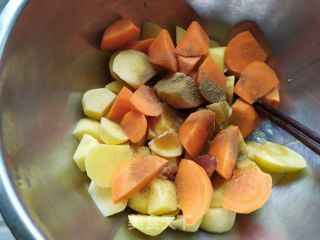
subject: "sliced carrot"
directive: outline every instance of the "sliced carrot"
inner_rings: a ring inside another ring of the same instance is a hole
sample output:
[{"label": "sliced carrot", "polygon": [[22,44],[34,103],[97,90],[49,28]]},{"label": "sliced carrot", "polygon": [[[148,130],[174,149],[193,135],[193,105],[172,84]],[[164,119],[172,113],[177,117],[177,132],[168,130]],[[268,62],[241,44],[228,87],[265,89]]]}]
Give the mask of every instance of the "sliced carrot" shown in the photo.
[{"label": "sliced carrot", "polygon": [[260,28],[257,24],[257,23],[251,20],[245,20],[233,26],[231,30],[229,32],[227,36],[227,40],[228,42],[238,34],[242,32],[249,31],[254,37],[267,54],[267,56],[270,56],[272,52],[272,51],[268,43],[264,34]]},{"label": "sliced carrot", "polygon": [[201,94],[207,101],[212,103],[220,101],[224,101],[226,98],[226,84],[225,77],[222,70],[220,68],[210,57],[207,57],[204,61],[200,66],[197,73],[196,82],[199,90]]},{"label": "sliced carrot", "polygon": [[231,179],[227,182],[225,187],[224,194],[222,202],[222,207],[229,210],[239,213],[247,214],[252,212],[263,206],[267,201],[270,197],[272,192],[272,179],[270,175],[263,172],[256,167],[249,167],[238,169],[234,171]]},{"label": "sliced carrot", "polygon": [[195,112],[191,113],[185,121],[181,124],[179,131],[179,138],[181,143],[188,154],[192,157],[194,157],[198,155],[204,147],[206,143],[212,136],[214,129],[215,116],[213,112],[208,110],[202,110]]},{"label": "sliced carrot", "polygon": [[138,39],[140,33],[140,29],[131,22],[131,21],[127,19],[123,19],[115,22],[108,26],[103,35],[101,46],[102,49],[108,51],[114,51],[119,49],[123,47],[130,42],[134,40]]},{"label": "sliced carrot", "polygon": [[252,104],[257,100],[261,98],[268,93],[274,88],[278,85],[279,81],[275,73],[266,63],[262,62],[254,61],[247,66],[242,72],[240,78],[236,84],[234,90],[236,94],[249,103]]},{"label": "sliced carrot", "polygon": [[149,39],[142,40],[130,42],[128,45],[126,45],[125,49],[130,49],[140,51],[145,53],[148,54],[149,48],[151,44],[152,44],[154,40],[153,38],[149,38]]},{"label": "sliced carrot", "polygon": [[267,54],[254,37],[249,31],[245,31],[238,34],[228,42],[225,52],[225,61],[230,70],[236,73],[241,73],[247,65],[256,60],[264,62],[267,58]]},{"label": "sliced carrot", "polygon": [[150,46],[149,49],[149,61],[154,64],[158,65],[167,69],[171,71],[176,72],[177,70],[177,64],[174,51],[174,45],[172,41],[171,37],[168,31],[164,29],[159,33],[157,37]]},{"label": "sliced carrot", "polygon": [[146,115],[147,116],[158,116],[162,114],[162,109],[161,104],[158,99],[154,92],[153,88],[149,87],[145,85],[140,85],[139,87],[133,94],[130,98],[130,101],[133,107],[140,112]]},{"label": "sliced carrot", "polygon": [[114,203],[117,203],[126,200],[132,196],[137,192],[142,189],[155,177],[156,177],[167,164],[169,160],[153,155],[147,155],[138,157],[124,162],[117,170],[114,175],[113,178],[111,192],[112,190],[112,199]]},{"label": "sliced carrot", "polygon": [[258,125],[260,121],[259,115],[251,105],[239,98],[236,101],[232,106],[232,112],[230,120],[230,123],[234,125],[239,126],[240,131],[242,134],[243,138],[245,138],[251,134]]},{"label": "sliced carrot", "polygon": [[217,167],[216,169],[219,174],[226,179],[230,178],[234,169],[238,154],[239,143],[238,138],[239,140],[239,130],[238,126],[230,126],[225,129],[221,130],[216,136],[211,143],[209,150],[209,154],[215,156],[217,160]]},{"label": "sliced carrot", "polygon": [[193,21],[189,26],[183,37],[179,43],[178,44],[175,51],[177,55],[179,55],[187,57],[191,57],[202,56],[206,54],[208,50],[209,44],[209,38],[208,36],[201,26],[197,21]]},{"label": "sliced carrot", "polygon": [[201,57],[191,57],[177,56],[178,67],[178,71],[186,74],[187,75],[188,75],[194,70],[201,59]]},{"label": "sliced carrot", "polygon": [[177,190],[177,194],[180,207],[186,220],[186,225],[191,225],[198,221],[207,211],[209,209],[212,197],[213,191],[212,185],[210,180],[207,174],[203,168],[194,162],[190,160],[182,159],[179,165],[178,171],[176,177],[175,182]]},{"label": "sliced carrot", "polygon": [[280,97],[279,90],[278,86],[276,87],[270,92],[263,97],[262,100],[271,105],[275,107],[279,105],[280,101]]},{"label": "sliced carrot", "polygon": [[117,96],[107,116],[110,119],[116,121],[120,121],[121,119],[125,114],[133,109],[130,100],[130,98],[132,95],[133,94],[131,90],[126,87],[123,87]]},{"label": "sliced carrot", "polygon": [[143,140],[143,139],[146,135],[147,127],[147,121],[145,116],[141,113],[137,111],[133,110],[125,114],[120,123],[121,126],[123,130],[128,136],[131,142],[136,143],[137,143]]}]

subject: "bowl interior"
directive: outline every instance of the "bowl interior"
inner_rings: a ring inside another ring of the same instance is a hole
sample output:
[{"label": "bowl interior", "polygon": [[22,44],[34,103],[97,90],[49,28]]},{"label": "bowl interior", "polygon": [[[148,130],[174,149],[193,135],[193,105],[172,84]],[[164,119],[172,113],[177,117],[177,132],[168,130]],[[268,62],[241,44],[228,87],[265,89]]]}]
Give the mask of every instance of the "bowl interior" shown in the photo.
[{"label": "bowl interior", "polygon": [[[133,230],[129,230],[125,214],[103,219],[87,193],[88,183],[87,177],[79,172],[72,159],[77,143],[71,134],[76,123],[83,115],[81,109],[81,96],[88,89],[104,86],[106,82],[111,80],[107,69],[109,54],[100,50],[99,45],[103,30],[113,21],[122,17],[132,19],[137,25],[143,20],[150,20],[171,30],[175,24],[186,28],[192,20],[199,20],[211,36],[223,44],[228,38],[227,34],[232,26],[246,20],[254,21],[261,29],[273,53],[270,63],[277,72],[281,80],[281,109],[293,117],[316,131],[320,131],[320,115],[318,109],[320,86],[319,82],[320,66],[319,56],[320,46],[320,2],[313,0],[300,1],[288,0],[246,1],[166,0],[105,1],[99,0],[83,0],[47,1],[35,0],[28,3],[15,25],[8,41],[0,63],[0,81],[1,137],[3,158],[15,190],[32,221],[48,239],[152,239]],[[221,235],[214,235],[215,239],[317,239],[319,233],[320,205],[320,158],[285,132],[268,121],[264,121],[253,137],[268,139],[288,145],[303,155],[308,161],[309,168],[296,174],[288,174],[282,182],[274,188],[272,198],[264,208],[250,215],[238,215],[234,229],[229,233]],[[213,235],[201,231],[191,234],[170,230],[153,239],[211,239]],[[17,237],[23,238],[23,234],[11,225]]]}]

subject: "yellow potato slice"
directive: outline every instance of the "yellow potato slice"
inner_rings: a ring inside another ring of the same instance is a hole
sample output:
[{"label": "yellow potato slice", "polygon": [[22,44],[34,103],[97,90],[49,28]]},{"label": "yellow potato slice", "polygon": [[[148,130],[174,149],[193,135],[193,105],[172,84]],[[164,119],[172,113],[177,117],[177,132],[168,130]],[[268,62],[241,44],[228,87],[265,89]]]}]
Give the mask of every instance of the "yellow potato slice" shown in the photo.
[{"label": "yellow potato slice", "polygon": [[100,187],[111,187],[112,181],[112,177],[116,170],[122,162],[132,158],[133,156],[133,152],[129,145],[110,145],[100,144],[91,149],[85,160],[85,167],[89,178]]},{"label": "yellow potato slice", "polygon": [[83,96],[82,100],[82,104],[84,111],[85,114],[89,117],[98,120],[100,120],[103,115],[109,110],[112,104],[115,99],[116,95],[112,92],[106,88],[100,88],[96,89],[93,89],[86,92]]},{"label": "yellow potato slice", "polygon": [[225,52],[226,47],[215,47],[213,48],[209,48],[208,52],[208,56],[213,59],[214,62],[220,67],[221,71],[226,72],[227,68],[225,64],[224,58]]},{"label": "yellow potato slice", "polygon": [[133,227],[145,234],[151,236],[156,236],[163,232],[171,223],[174,219],[174,217],[172,216],[156,216],[140,215],[136,215],[130,214],[132,215],[128,215],[129,222],[131,225]]},{"label": "yellow potato slice", "polygon": [[120,144],[125,142],[129,140],[128,136],[125,134],[120,125],[106,118],[102,118],[101,120],[100,137],[103,142],[107,144]]},{"label": "yellow potato slice", "polygon": [[138,192],[132,197],[130,198],[128,202],[128,206],[132,209],[138,212],[143,214],[147,214],[148,212],[149,201],[150,191],[150,186],[148,186]]},{"label": "yellow potato slice", "polygon": [[127,201],[115,204],[112,201],[112,199],[111,188],[102,188],[93,182],[91,182],[88,191],[95,204],[103,216],[107,217],[113,215],[122,211],[125,209],[127,205]]},{"label": "yellow potato slice", "polygon": [[148,145],[151,151],[157,155],[164,157],[177,157],[181,155],[182,155],[183,149],[177,134],[174,130],[168,132],[155,138],[148,143]]},{"label": "yellow potato slice", "polygon": [[225,76],[226,84],[226,99],[230,106],[231,104],[232,106],[233,95],[234,91],[235,77],[236,76],[227,76],[226,78]]},{"label": "yellow potato slice", "polygon": [[202,218],[199,219],[195,224],[188,226],[186,225],[185,218],[184,219],[183,215],[178,215],[175,219],[171,224],[170,226],[175,229],[176,229],[187,232],[194,232],[198,231],[199,228],[202,221]]},{"label": "yellow potato slice", "polygon": [[236,213],[223,208],[210,208],[204,215],[201,223],[200,228],[208,232],[217,233],[223,233],[231,230],[235,222]]},{"label": "yellow potato slice", "polygon": [[154,76],[156,72],[152,65],[149,63],[147,55],[139,51],[133,50],[125,50],[119,52],[115,57],[113,63],[112,69],[114,73],[131,86],[136,89],[141,85],[145,83]]},{"label": "yellow potato slice", "polygon": [[253,142],[249,142],[245,145],[247,145],[247,153],[248,157],[255,161],[263,168],[272,172],[281,172],[279,173],[288,172],[292,172],[300,170],[306,167],[306,162],[304,158],[299,154],[292,150],[282,145],[266,141],[260,144]]},{"label": "yellow potato slice", "polygon": [[150,194],[149,199],[148,214],[156,215],[160,215],[165,214],[169,212],[175,211],[178,207],[178,205],[175,185],[174,183],[168,180],[162,179],[155,179],[151,182],[150,187]]},{"label": "yellow potato slice", "polygon": [[80,142],[84,134],[86,134],[90,135],[96,139],[100,142],[101,142],[100,135],[100,123],[97,121],[92,119],[86,118],[82,118],[84,119],[80,119],[75,128],[73,132],[74,137],[76,137]]},{"label": "yellow potato slice", "polygon": [[114,52],[111,56],[109,60],[109,68],[110,74],[114,80],[115,79],[117,82],[121,83],[123,81],[113,70],[113,66],[114,60],[117,55],[119,52],[120,51],[115,51],[117,52]]},{"label": "yellow potato slice", "polygon": [[99,143],[95,138],[90,135],[86,134],[84,134],[79,144],[73,157],[74,160],[77,165],[82,172],[85,172],[85,159],[91,149],[95,146],[99,144]]},{"label": "yellow potato slice", "polygon": [[113,92],[113,93],[118,94],[125,85],[125,84],[119,81],[113,81],[109,83],[104,87],[106,88]]},{"label": "yellow potato slice", "polygon": [[144,40],[142,39],[156,38],[162,29],[161,27],[156,24],[149,21],[143,21],[141,25],[141,39]]}]

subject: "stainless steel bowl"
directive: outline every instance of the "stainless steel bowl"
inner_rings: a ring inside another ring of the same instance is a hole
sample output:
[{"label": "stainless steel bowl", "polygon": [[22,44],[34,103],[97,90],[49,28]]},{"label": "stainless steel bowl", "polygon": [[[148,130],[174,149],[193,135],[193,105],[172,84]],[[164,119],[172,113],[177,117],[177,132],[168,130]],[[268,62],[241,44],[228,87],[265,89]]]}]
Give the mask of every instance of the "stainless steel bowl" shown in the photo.
[{"label": "stainless steel bowl", "polygon": [[[81,95],[85,90],[103,85],[111,79],[107,72],[107,62],[109,55],[99,49],[99,42],[104,28],[119,17],[127,17],[139,24],[140,20],[149,19],[163,26],[175,24],[186,27],[191,20],[199,19],[206,28],[208,32],[222,42],[226,40],[226,34],[231,26],[243,20],[252,20],[258,24],[267,38],[273,53],[270,63],[277,71],[281,80],[282,110],[316,131],[320,131],[319,101],[320,97],[320,14],[320,0],[268,0],[262,1],[248,0],[230,1],[214,0],[192,0],[188,1],[176,0],[116,0],[76,0],[53,1],[33,0],[28,3],[24,0],[10,1],[0,19],[1,32],[0,39],[0,119],[1,127],[0,188],[1,212],[17,239],[114,239],[151,239],[136,232],[127,230],[127,224],[125,214],[103,219],[87,194],[88,178],[79,172],[72,159],[77,142],[70,134],[82,114],[80,104]],[[255,133],[255,137],[261,137],[287,144],[299,152],[307,159],[309,168],[299,173],[288,175],[282,183],[275,187],[271,199],[264,208],[250,215],[238,215],[234,229],[229,233],[221,235],[213,235],[200,231],[194,235],[170,230],[153,239],[268,239],[320,239],[320,158],[286,133],[266,120]]]}]

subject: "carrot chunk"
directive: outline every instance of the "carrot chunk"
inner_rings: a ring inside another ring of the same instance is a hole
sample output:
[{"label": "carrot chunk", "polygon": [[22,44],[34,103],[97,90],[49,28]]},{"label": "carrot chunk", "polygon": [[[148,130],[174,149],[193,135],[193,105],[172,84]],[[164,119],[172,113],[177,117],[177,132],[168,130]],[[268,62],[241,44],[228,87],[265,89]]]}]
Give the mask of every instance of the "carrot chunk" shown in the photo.
[{"label": "carrot chunk", "polygon": [[263,97],[262,100],[271,105],[275,107],[279,105],[280,101],[280,97],[279,90],[278,86],[276,87],[270,92]]},{"label": "carrot chunk", "polygon": [[171,71],[176,72],[177,70],[177,64],[174,51],[174,45],[172,41],[171,37],[168,31],[164,29],[163,29],[155,39],[149,48],[149,61],[154,64],[158,65],[167,69]]},{"label": "carrot chunk", "polygon": [[241,74],[240,78],[236,84],[234,90],[236,94],[249,103],[252,104],[257,100],[261,98],[268,93],[274,88],[278,85],[279,81],[275,73],[266,63],[262,62],[254,61],[245,68]]},{"label": "carrot chunk", "polygon": [[260,120],[259,116],[255,110],[252,106],[241,99],[240,98],[236,100],[236,101],[232,106],[232,114],[230,119],[230,123],[234,125],[239,126],[240,131],[242,134],[243,138],[245,138],[251,134],[258,125]]},{"label": "carrot chunk", "polygon": [[139,87],[133,94],[130,98],[130,101],[133,107],[140,112],[146,115],[147,116],[158,116],[162,114],[162,108],[160,103],[152,88],[145,85],[140,85]]},{"label": "carrot chunk", "polygon": [[194,162],[190,160],[182,159],[179,165],[178,171],[176,177],[175,182],[177,190],[177,194],[180,207],[186,220],[186,225],[191,225],[195,223],[206,213],[210,206],[211,198],[212,200],[213,189],[209,178],[205,170],[201,166]]},{"label": "carrot chunk", "polygon": [[208,36],[201,26],[197,21],[193,21],[188,28],[180,42],[178,44],[175,51],[177,55],[179,55],[187,57],[191,57],[202,56],[206,54],[208,50],[209,44],[209,38]]},{"label": "carrot chunk", "polygon": [[215,116],[213,112],[208,110],[202,110],[190,114],[186,120],[181,124],[179,131],[179,138],[181,143],[187,152],[192,158],[198,155],[204,147],[206,143],[212,136],[214,129]]},{"label": "carrot chunk", "polygon": [[112,194],[112,199],[114,203],[117,203],[126,200],[132,196],[137,192],[143,188],[155,177],[156,177],[167,164],[168,160],[162,158],[157,156],[151,155],[145,155],[140,157],[139,157],[125,161],[116,171],[113,177],[111,190]]},{"label": "carrot chunk", "polygon": [[145,53],[148,54],[150,45],[152,44],[154,40],[153,38],[148,38],[150,39],[141,40],[130,42],[130,43],[126,45],[125,49],[130,49],[140,51]]},{"label": "carrot chunk", "polygon": [[115,22],[110,25],[109,26],[105,31],[102,38],[101,47],[103,50],[110,51],[114,51],[120,49],[130,42],[134,40],[138,39],[140,33],[140,29],[131,22],[131,21],[127,19],[123,19]]},{"label": "carrot chunk", "polygon": [[201,59],[201,57],[191,57],[177,56],[178,67],[178,71],[186,74],[187,75],[188,75],[194,70]]},{"label": "carrot chunk", "polygon": [[115,121],[120,121],[123,116],[128,112],[132,110],[132,106],[130,100],[130,98],[132,95],[133,94],[131,90],[126,87],[123,87],[117,96],[107,116],[107,118],[108,118]]},{"label": "carrot chunk", "polygon": [[147,121],[145,116],[141,113],[137,111],[133,110],[125,114],[120,123],[121,126],[123,130],[128,136],[131,142],[136,143],[140,142],[146,136],[147,126]]},{"label": "carrot chunk", "polygon": [[230,126],[225,129],[221,130],[213,140],[211,143],[209,150],[209,154],[215,156],[217,160],[217,171],[220,175],[226,179],[230,178],[234,169],[238,154],[239,143],[238,138],[239,140],[239,130],[238,126]]},{"label": "carrot chunk", "polygon": [[238,34],[228,42],[225,52],[225,61],[230,70],[236,73],[241,73],[247,65],[256,60],[264,62],[267,58],[267,54],[254,37],[249,31],[245,31]]}]

